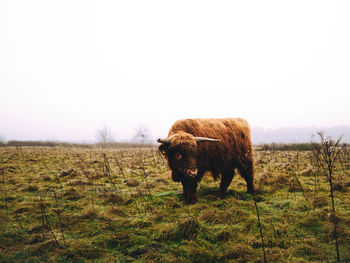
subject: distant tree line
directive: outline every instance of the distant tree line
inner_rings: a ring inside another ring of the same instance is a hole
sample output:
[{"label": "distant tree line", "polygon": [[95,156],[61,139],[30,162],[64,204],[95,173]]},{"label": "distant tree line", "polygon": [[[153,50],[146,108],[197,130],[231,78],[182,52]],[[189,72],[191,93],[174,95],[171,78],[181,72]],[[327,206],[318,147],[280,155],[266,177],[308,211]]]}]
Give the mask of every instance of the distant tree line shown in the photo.
[{"label": "distant tree line", "polygon": [[268,144],[264,144],[258,145],[256,147],[257,150],[261,150],[280,151],[311,151],[312,149],[312,144],[310,143],[288,143],[290,144],[282,143],[272,143]]},{"label": "distant tree line", "polygon": [[268,129],[257,127],[252,127],[252,138],[253,144],[261,144],[282,143],[286,144],[297,143],[309,143],[313,134],[315,134],[321,130],[330,136],[336,138],[343,135],[342,141],[350,144],[350,126],[344,126],[322,127],[310,126],[312,127],[300,127],[288,128]]},{"label": "distant tree line", "polygon": [[74,148],[72,147],[85,148],[132,148],[149,147],[153,147],[156,145],[152,144],[144,144],[128,142],[116,142],[100,143],[102,142],[96,143],[71,143],[67,142],[47,141],[42,141],[38,140],[34,141],[11,140],[7,142],[2,142],[0,143],[0,147],[2,146],[3,147],[7,146],[12,147],[29,146],[31,147],[35,146],[44,147],[69,147]]},{"label": "distant tree line", "polygon": [[[281,150],[311,150],[311,136],[321,130],[326,132],[330,136],[337,138],[343,135],[342,140],[345,143],[350,143],[350,126],[336,126],[328,128],[321,128],[313,126],[313,127],[280,128],[278,129],[267,129],[256,127],[252,127],[252,140],[254,145],[258,146],[258,149]],[[96,137],[97,143],[72,143],[66,142],[37,140],[33,141],[15,140],[6,141],[3,137],[0,136],[0,146],[37,146],[54,147],[58,146],[69,147],[107,147],[114,148],[137,147],[146,147],[155,146],[155,141],[153,140],[149,131],[145,126],[141,125],[135,130],[130,142],[118,142],[112,130],[106,126],[103,127],[96,132]]]},{"label": "distant tree line", "polygon": [[130,142],[120,142],[116,141],[114,134],[111,129],[106,126],[104,126],[96,132],[96,143],[74,143],[66,142],[56,141],[28,140],[12,140],[6,141],[0,137],[0,146],[10,146],[14,147],[25,146],[30,146],[53,147],[68,147],[91,148],[131,148],[150,147],[154,147],[155,145],[148,130],[145,126],[140,125],[135,131],[135,133]]}]

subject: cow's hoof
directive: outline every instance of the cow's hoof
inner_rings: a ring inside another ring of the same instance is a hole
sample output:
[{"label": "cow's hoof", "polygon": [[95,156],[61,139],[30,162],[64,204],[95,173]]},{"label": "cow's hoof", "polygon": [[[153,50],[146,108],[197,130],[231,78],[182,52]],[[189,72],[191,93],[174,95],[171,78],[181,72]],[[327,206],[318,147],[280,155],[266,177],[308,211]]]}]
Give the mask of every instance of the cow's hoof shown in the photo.
[{"label": "cow's hoof", "polygon": [[188,205],[191,205],[196,203],[198,201],[195,199],[189,199],[191,200],[187,200],[184,202]]}]

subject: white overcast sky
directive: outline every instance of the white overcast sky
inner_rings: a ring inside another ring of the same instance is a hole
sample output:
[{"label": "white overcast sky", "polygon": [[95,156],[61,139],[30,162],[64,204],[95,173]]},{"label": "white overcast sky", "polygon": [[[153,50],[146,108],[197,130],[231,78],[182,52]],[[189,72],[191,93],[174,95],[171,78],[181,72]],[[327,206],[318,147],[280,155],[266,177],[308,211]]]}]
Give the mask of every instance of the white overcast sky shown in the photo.
[{"label": "white overcast sky", "polygon": [[0,0],[0,136],[10,139],[90,140],[95,138],[96,131],[105,125],[114,132],[116,139],[125,140],[133,136],[137,127],[141,125],[146,126],[154,137],[165,136],[172,123],[178,119],[193,117],[244,117],[254,126],[270,128],[293,126],[325,126],[350,124],[350,1],[310,1],[306,0],[298,1],[189,1],[102,1]]}]

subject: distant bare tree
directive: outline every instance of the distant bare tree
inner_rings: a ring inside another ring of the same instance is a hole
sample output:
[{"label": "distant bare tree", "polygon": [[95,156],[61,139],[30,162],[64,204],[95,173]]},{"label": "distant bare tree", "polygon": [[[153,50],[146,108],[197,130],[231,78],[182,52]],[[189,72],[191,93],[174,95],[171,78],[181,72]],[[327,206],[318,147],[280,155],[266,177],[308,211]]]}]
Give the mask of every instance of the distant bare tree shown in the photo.
[{"label": "distant bare tree", "polygon": [[143,144],[152,142],[151,141],[151,136],[149,131],[145,126],[141,125],[136,129],[136,132],[133,138],[133,141]]},{"label": "distant bare tree", "polygon": [[103,128],[97,131],[96,137],[98,141],[98,142],[103,143],[107,143],[112,142],[114,141],[114,137],[112,131],[106,126],[103,127]]}]

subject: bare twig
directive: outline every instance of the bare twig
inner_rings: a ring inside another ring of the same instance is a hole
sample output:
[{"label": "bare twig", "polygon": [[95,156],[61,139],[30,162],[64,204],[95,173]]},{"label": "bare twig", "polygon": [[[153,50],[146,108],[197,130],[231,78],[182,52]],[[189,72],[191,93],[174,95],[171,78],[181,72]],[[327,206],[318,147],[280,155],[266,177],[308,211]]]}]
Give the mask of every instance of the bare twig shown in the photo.
[{"label": "bare twig", "polygon": [[57,176],[57,172],[58,171],[54,172],[50,169],[49,168],[44,162],[44,166],[47,170],[49,172],[56,178],[56,180],[60,186],[61,189],[63,189],[63,186],[60,180],[58,174]]},{"label": "bare twig", "polygon": [[336,141],[329,137],[325,138],[324,133],[321,131],[317,133],[320,138],[320,144],[312,143],[313,151],[313,155],[319,167],[323,170],[324,174],[327,178],[330,186],[330,193],[332,204],[332,218],[334,229],[335,241],[336,245],[337,259],[338,263],[340,260],[339,249],[337,228],[337,224],[335,207],[334,196],[333,182],[334,172],[335,165],[341,153],[345,149],[345,144],[340,144],[342,137],[341,137]]}]

